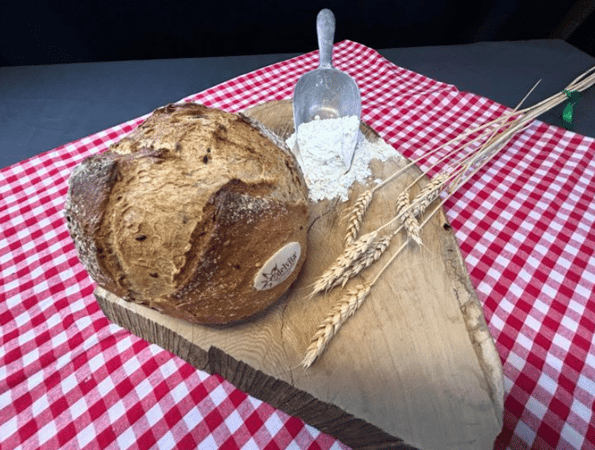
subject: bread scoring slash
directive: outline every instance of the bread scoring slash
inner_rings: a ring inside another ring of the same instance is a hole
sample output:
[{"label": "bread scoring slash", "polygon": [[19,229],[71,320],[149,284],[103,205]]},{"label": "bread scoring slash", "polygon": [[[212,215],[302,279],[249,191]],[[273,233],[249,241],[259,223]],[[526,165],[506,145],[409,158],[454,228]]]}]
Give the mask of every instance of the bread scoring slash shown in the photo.
[{"label": "bread scoring slash", "polygon": [[74,169],[71,175],[65,208],[66,221],[80,260],[92,278],[103,288],[128,301],[143,304],[169,315],[196,323],[223,324],[245,319],[267,308],[281,296],[296,279],[306,256],[308,212],[308,190],[298,163],[284,141],[258,123],[241,114],[234,114],[197,104],[173,104],[158,109],[130,134],[111,146],[107,152],[89,157]]}]

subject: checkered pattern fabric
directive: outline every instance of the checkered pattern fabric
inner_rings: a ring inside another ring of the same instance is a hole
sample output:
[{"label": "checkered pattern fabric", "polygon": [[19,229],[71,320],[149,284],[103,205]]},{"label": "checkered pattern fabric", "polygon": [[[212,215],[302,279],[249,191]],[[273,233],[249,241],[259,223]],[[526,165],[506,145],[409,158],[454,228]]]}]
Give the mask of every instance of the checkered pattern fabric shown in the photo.
[{"label": "checkered pattern fabric", "polygon": [[[94,284],[78,261],[61,214],[71,168],[89,155],[102,151],[143,121],[139,118],[58,148],[0,171],[0,448],[345,448],[340,442],[243,393],[219,377],[197,371],[178,358],[130,334],[105,318],[92,295]],[[512,141],[444,205],[453,227],[503,363],[506,393],[503,431],[494,445],[499,449],[595,449],[595,140],[535,121]],[[405,156],[416,159],[468,129],[503,114],[505,106],[393,65],[371,49],[348,40],[334,45],[334,65],[354,77],[363,93],[363,119]],[[249,73],[182,100],[235,111],[270,100],[289,99],[298,76],[317,67],[317,51]],[[439,155],[419,161],[426,169]]]}]

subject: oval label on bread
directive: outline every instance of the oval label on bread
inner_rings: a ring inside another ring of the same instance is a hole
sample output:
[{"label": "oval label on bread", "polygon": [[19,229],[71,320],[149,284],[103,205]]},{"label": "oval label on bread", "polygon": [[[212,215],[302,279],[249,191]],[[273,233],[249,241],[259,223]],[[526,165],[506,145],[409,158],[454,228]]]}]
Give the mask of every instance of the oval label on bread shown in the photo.
[{"label": "oval label on bread", "polygon": [[301,245],[297,242],[292,242],[287,244],[279,250],[265,263],[256,276],[254,282],[254,288],[258,290],[265,290],[273,288],[287,279],[295,269],[301,254]]}]

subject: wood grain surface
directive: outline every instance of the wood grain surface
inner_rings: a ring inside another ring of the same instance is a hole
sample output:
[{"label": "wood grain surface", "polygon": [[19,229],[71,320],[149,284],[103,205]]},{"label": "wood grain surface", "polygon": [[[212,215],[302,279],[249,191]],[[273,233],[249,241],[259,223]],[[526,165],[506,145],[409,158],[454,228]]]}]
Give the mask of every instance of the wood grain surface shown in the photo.
[{"label": "wood grain surface", "polygon": [[[338,288],[325,295],[309,296],[313,282],[341,252],[346,228],[345,211],[367,186],[356,184],[348,202],[323,201],[311,205],[308,256],[297,282],[275,305],[247,321],[229,326],[200,326],[174,319],[142,306],[126,302],[98,287],[96,296],[103,310],[110,319],[143,338],[173,352],[196,367],[209,371],[208,349],[217,349],[253,380],[255,373],[262,373],[266,379],[276,379],[327,404],[333,405],[350,416],[372,426],[356,435],[345,427],[330,427],[325,430],[352,447],[383,447],[406,448],[401,441],[423,449],[491,449],[502,426],[503,398],[502,367],[475,291],[470,281],[453,232],[442,210],[422,230],[423,247],[412,244],[398,257],[374,287],[361,308],[340,330],[319,360],[307,371],[299,367],[310,339],[335,302],[344,292]],[[383,224],[394,215],[394,202],[399,193],[421,173],[415,165],[376,194],[369,210],[362,234]],[[292,106],[290,100],[260,105],[245,112],[285,138],[293,132]],[[397,157],[384,162],[372,161],[373,178],[385,178],[410,161]],[[368,281],[403,241],[404,236],[397,236],[389,249],[377,263],[352,282]],[[294,407],[291,413],[316,426],[314,418]],[[362,123],[362,130],[369,140],[381,139],[370,127]],[[257,397],[263,397],[261,388],[252,386],[248,392]],[[268,401],[283,410],[286,402]]]}]

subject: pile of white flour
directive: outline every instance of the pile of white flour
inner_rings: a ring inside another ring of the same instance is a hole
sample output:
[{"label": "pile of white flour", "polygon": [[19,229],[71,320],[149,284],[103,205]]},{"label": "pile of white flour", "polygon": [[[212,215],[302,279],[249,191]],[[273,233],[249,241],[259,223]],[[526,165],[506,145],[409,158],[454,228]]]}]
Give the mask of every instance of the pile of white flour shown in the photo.
[{"label": "pile of white flour", "polygon": [[[366,183],[372,175],[369,164],[372,159],[384,161],[390,157],[401,158],[400,154],[392,147],[379,138],[375,144],[367,140],[359,131],[359,119],[355,116],[332,119],[314,120],[300,125],[298,132],[298,151],[296,147],[296,132],[285,141],[296,156],[304,174],[309,191],[309,199],[314,202],[326,199],[338,198],[343,201],[348,200],[349,188],[356,182]],[[357,133],[357,143],[350,170],[343,151],[347,145],[354,139],[354,133]]]}]

